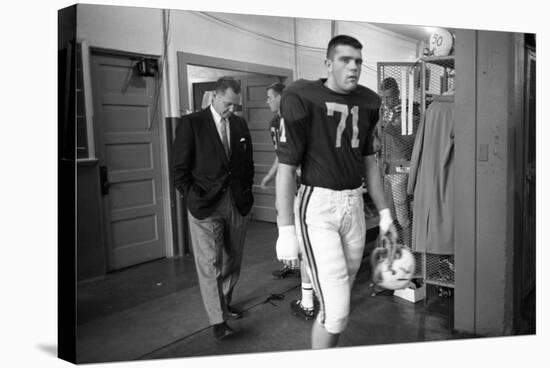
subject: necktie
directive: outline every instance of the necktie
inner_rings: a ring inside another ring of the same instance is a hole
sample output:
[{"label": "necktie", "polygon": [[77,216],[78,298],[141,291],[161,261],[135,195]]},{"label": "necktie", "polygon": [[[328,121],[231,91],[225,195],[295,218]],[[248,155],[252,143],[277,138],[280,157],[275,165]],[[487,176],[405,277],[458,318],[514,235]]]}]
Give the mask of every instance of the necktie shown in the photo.
[{"label": "necktie", "polygon": [[229,145],[227,133],[227,120],[223,118],[221,120],[221,130],[220,128],[222,142],[226,155],[229,159],[230,154],[230,150]]}]

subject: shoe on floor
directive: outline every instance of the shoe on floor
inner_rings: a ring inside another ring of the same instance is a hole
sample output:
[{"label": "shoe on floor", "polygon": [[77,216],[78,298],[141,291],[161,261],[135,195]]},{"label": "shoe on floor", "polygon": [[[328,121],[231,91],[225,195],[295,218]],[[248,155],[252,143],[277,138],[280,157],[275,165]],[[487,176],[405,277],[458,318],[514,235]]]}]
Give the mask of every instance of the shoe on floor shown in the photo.
[{"label": "shoe on floor", "polygon": [[315,310],[314,308],[308,309],[303,307],[301,303],[301,300],[293,300],[290,304],[291,313],[295,316],[296,316],[305,320],[310,320],[314,318],[315,316]]},{"label": "shoe on floor", "polygon": [[223,313],[225,314],[226,319],[238,319],[242,318],[243,314],[243,312],[233,307],[228,305],[227,307],[227,311]]},{"label": "shoe on floor", "polygon": [[216,324],[212,326],[213,328],[213,333],[215,338],[219,340],[222,340],[229,337],[235,333],[233,329],[225,322],[221,322],[223,323]]}]

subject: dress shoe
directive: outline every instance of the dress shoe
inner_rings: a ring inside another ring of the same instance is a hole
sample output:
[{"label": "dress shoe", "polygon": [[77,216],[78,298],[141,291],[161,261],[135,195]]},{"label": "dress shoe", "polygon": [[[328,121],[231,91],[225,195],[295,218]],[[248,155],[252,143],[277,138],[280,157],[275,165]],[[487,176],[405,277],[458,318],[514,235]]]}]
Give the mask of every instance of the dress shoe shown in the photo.
[{"label": "dress shoe", "polygon": [[228,319],[238,319],[242,318],[243,314],[242,311],[228,305],[227,308],[227,310],[224,314],[227,320]]},{"label": "dress shoe", "polygon": [[215,338],[219,340],[225,339],[234,334],[234,330],[230,327],[224,322],[221,323],[213,325],[213,333]]}]

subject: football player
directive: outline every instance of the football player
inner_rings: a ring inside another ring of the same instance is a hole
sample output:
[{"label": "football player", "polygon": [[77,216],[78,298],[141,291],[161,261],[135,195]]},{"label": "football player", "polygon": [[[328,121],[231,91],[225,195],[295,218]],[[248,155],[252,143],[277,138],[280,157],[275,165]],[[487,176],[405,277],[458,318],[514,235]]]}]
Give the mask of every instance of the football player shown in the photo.
[{"label": "football player", "polygon": [[[298,80],[284,90],[281,102],[282,117],[277,152],[279,162],[276,181],[277,218],[279,235],[276,246],[278,259],[292,267],[297,267],[300,253],[305,255],[314,289],[320,304],[320,309],[312,329],[311,344],[314,349],[336,346],[339,336],[347,325],[350,303],[350,294],[354,279],[361,263],[366,233],[362,191],[362,177],[366,178],[367,188],[380,214],[380,234],[389,233],[395,240],[396,234],[391,215],[386,203],[379,169],[375,160],[373,144],[373,130],[379,119],[380,97],[373,91],[358,84],[362,63],[362,44],[353,37],[342,35],[333,38],[328,45],[325,63],[328,78],[315,81]],[[295,201],[295,170],[301,166],[301,184]]]},{"label": "football player", "polygon": [[397,221],[401,228],[401,243],[411,248],[412,237],[412,229],[409,198],[407,194],[407,190],[408,172],[396,172],[394,167],[396,163],[410,162],[416,133],[418,129],[420,112],[419,103],[413,102],[413,134],[403,134],[401,124],[401,104],[399,87],[396,80],[391,77],[387,77],[381,82],[380,90],[382,101],[381,125],[382,131],[382,137],[385,143],[385,154],[383,155],[385,168],[387,192],[391,193],[393,205]]},{"label": "football player", "polygon": [[[304,258],[301,258],[300,267],[301,287],[302,295],[300,299],[291,301],[290,305],[291,313],[296,316],[308,320],[313,319],[315,314],[313,295],[313,288],[307,270]],[[267,87],[267,103],[270,109],[275,115],[269,124],[270,134],[275,151],[278,145],[280,134],[280,102],[282,93],[285,87],[283,83],[275,83]],[[261,188],[266,189],[271,180],[275,177],[278,165],[278,160],[276,156],[273,163],[269,171],[261,182]],[[282,269],[277,270],[272,273],[275,278],[283,278],[297,270],[285,264]],[[299,180],[299,175],[297,175],[297,183]]]}]

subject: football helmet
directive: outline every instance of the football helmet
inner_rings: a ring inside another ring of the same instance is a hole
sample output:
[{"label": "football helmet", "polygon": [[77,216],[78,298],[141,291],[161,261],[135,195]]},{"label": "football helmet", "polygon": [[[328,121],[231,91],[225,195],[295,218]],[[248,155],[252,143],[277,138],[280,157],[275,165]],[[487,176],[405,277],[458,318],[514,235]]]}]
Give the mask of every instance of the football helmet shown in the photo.
[{"label": "football helmet", "polygon": [[374,283],[383,288],[393,290],[402,289],[407,287],[414,275],[415,269],[415,259],[413,254],[409,248],[403,245],[397,243],[393,240],[386,236],[381,236],[382,247],[378,247],[373,250],[371,258],[373,273],[372,279]]},{"label": "football helmet", "polygon": [[452,49],[454,44],[454,38],[452,34],[448,30],[441,28],[437,28],[431,35],[429,39],[429,50],[431,55],[436,56],[445,56],[450,55]]}]

